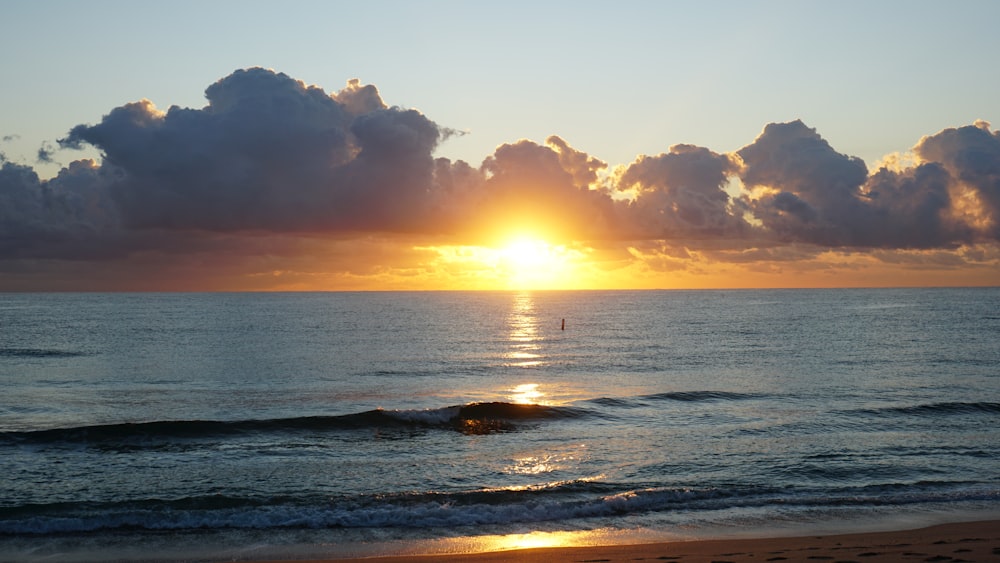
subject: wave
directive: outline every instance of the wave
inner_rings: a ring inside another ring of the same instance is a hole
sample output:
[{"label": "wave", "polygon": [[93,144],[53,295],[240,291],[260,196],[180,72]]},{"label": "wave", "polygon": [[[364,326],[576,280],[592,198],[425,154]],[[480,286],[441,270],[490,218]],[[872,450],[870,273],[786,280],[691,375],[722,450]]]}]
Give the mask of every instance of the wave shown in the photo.
[{"label": "wave", "polygon": [[216,495],[168,500],[158,499],[118,502],[59,503],[0,508],[0,535],[47,535],[121,530],[136,531],[165,531],[223,529],[356,528],[402,528],[425,529],[494,526],[623,516],[652,512],[727,511],[735,508],[800,507],[819,509],[858,506],[892,506],[1000,500],[1000,490],[993,488],[955,488],[953,484],[941,483],[890,484],[840,489],[804,489],[796,491],[761,488],[629,488],[604,482],[574,481],[547,487],[515,490],[501,489],[452,493],[424,492],[368,495],[323,499],[290,496],[259,498]]},{"label": "wave", "polygon": [[640,397],[641,400],[654,401],[673,401],[694,402],[717,401],[731,401],[753,399],[759,398],[759,395],[743,393],[720,391],[692,391],[690,392],[670,392],[648,395]]},{"label": "wave", "polygon": [[877,416],[889,416],[904,415],[926,417],[930,416],[953,415],[984,414],[1000,414],[1000,403],[994,402],[938,402],[917,405],[885,407],[874,409],[862,409],[851,412]]},{"label": "wave", "polygon": [[704,391],[690,391],[668,392],[629,397],[602,397],[585,401],[602,407],[627,409],[649,407],[650,403],[667,402],[700,403],[747,400],[763,398],[763,395],[722,391]]},{"label": "wave", "polygon": [[11,358],[59,358],[84,356],[88,354],[81,352],[60,350],[56,349],[32,348],[0,348],[0,358],[6,357]]},{"label": "wave", "polygon": [[519,430],[523,424],[541,420],[586,417],[588,412],[579,408],[498,402],[470,404],[423,410],[387,410],[379,409],[353,414],[334,416],[311,416],[290,418],[230,421],[196,420],[179,420],[108,424],[30,431],[0,432],[0,445],[35,444],[78,444],[113,447],[159,447],[165,442],[219,438],[266,433],[329,432],[382,428],[451,430],[469,434],[486,434]]},{"label": "wave", "polygon": [[558,489],[473,491],[465,493],[408,493],[336,499],[321,505],[301,498],[281,497],[262,499],[220,496],[211,496],[173,500],[150,499],[136,502],[35,505],[15,508],[0,508],[0,535],[33,535],[90,532],[109,530],[259,529],[276,528],[429,528],[510,524],[617,515],[646,510],[668,503],[679,504],[716,495],[710,491],[666,490],[630,491],[586,497],[578,491],[584,484],[566,485],[573,495]]}]

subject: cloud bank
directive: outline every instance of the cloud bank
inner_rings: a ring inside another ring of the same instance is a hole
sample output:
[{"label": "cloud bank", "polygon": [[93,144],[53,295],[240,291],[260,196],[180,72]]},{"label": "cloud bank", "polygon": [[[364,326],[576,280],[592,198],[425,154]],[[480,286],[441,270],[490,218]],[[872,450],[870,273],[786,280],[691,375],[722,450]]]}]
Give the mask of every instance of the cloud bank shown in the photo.
[{"label": "cloud bank", "polygon": [[[386,105],[376,87],[353,80],[333,94],[271,70],[252,68],[237,71],[206,88],[206,105],[198,110],[173,106],[162,112],[146,99],[113,108],[96,125],[75,125],[59,143],[61,154],[90,144],[101,152],[100,161],[73,161],[54,178],[41,180],[30,166],[0,159],[0,274],[11,280],[30,272],[51,272],[58,261],[97,268],[113,262],[127,278],[127,263],[142,264],[145,271],[194,266],[191,256],[222,257],[263,270],[278,256],[291,261],[317,240],[357,241],[405,236],[455,244],[483,242],[514,229],[533,230],[552,240],[580,241],[640,257],[642,248],[670,248],[679,253],[711,253],[717,261],[747,262],[754,256],[842,251],[881,256],[890,251],[946,251],[1000,243],[1000,135],[984,122],[943,130],[920,139],[909,154],[870,170],[862,160],[838,152],[802,121],[766,124],[758,138],[731,154],[683,143],[615,168],[554,135],[541,143],[521,139],[500,146],[477,165],[434,156],[453,131],[417,111]],[[56,149],[47,145],[38,157],[51,162]],[[407,262],[402,256],[382,257]]]}]

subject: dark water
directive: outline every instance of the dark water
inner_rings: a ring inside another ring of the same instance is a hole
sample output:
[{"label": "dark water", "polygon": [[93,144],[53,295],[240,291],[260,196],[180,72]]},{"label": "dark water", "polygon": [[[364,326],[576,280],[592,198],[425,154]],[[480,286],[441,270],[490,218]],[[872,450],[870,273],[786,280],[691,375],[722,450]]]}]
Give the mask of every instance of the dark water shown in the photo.
[{"label": "dark water", "polygon": [[174,558],[229,559],[282,555],[326,556],[511,547],[504,538],[555,543],[750,534],[768,530],[840,531],[998,516],[1000,508],[1000,289],[907,289],[632,292],[235,294],[9,294],[0,296],[0,559]]}]

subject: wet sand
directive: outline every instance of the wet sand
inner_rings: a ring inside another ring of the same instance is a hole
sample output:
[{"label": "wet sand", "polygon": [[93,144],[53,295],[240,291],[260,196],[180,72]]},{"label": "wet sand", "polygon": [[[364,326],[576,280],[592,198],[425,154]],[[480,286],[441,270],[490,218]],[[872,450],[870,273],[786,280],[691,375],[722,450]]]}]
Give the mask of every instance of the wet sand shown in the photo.
[{"label": "wet sand", "polygon": [[491,563],[511,561],[543,563],[679,562],[683,563],[802,562],[856,562],[860,563],[921,561],[954,563],[1000,561],[1000,520],[946,524],[912,530],[818,536],[690,541],[632,545],[544,548],[465,554],[400,556],[331,560],[327,561],[369,563],[423,563],[440,561],[444,563]]}]

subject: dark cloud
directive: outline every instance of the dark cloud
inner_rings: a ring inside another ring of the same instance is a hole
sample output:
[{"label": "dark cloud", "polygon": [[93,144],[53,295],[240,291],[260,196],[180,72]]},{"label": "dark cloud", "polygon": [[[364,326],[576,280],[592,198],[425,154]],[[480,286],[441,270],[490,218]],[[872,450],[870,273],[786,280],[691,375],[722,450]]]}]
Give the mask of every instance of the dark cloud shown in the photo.
[{"label": "dark cloud", "polygon": [[914,149],[915,154],[925,161],[938,163],[958,182],[957,191],[961,193],[970,190],[981,209],[963,209],[974,216],[982,212],[977,219],[983,223],[975,226],[981,227],[990,238],[1000,241],[1000,132],[989,132],[989,123],[981,121],[973,125],[946,129],[934,135],[923,138]]},{"label": "dark cloud", "polygon": [[37,150],[37,162],[41,164],[51,164],[55,163],[54,156],[56,149],[49,143],[45,143]]},{"label": "dark cloud", "polygon": [[380,109],[356,117],[349,128],[359,150],[351,162],[333,172],[327,183],[333,197],[329,210],[332,220],[326,223],[329,227],[363,230],[420,231],[433,230],[431,222],[435,219],[431,205],[431,193],[434,189],[434,161],[432,154],[441,136],[436,125],[415,110]]},{"label": "dark cloud", "polygon": [[0,249],[5,255],[19,251],[35,236],[43,236],[56,222],[56,218],[47,213],[46,200],[49,192],[42,190],[42,185],[33,169],[5,161],[0,169],[0,240],[4,246]]},{"label": "dark cloud", "polygon": [[37,258],[82,259],[99,258],[116,252],[112,245],[107,245],[107,239],[114,237],[117,230],[117,212],[104,187],[106,182],[99,167],[91,161],[77,161],[61,171],[57,177],[42,182],[32,168],[6,161],[0,169],[0,258]]},{"label": "dark cloud", "polygon": [[207,88],[208,106],[199,110],[172,107],[164,114],[146,100],[115,108],[96,126],[76,126],[60,144],[75,148],[86,142],[101,149],[106,166],[113,167],[118,178],[111,188],[126,227],[141,228],[268,231],[409,230],[418,228],[422,197],[431,189],[434,163],[431,155],[440,137],[436,125],[417,111],[385,107],[376,89],[351,81],[345,90],[332,96],[283,74],[257,68],[238,71]]},{"label": "dark cloud", "polygon": [[863,205],[858,205],[854,217],[846,222],[853,230],[852,242],[857,246],[865,246],[887,248],[929,248],[950,246],[971,240],[972,233],[970,229],[951,220],[949,216],[951,178],[943,167],[936,163],[926,163],[901,171],[891,171],[883,167],[869,179],[864,187],[865,200]]},{"label": "dark cloud", "polygon": [[[376,87],[351,79],[341,91],[331,93],[268,69],[239,70],[207,87],[205,107],[158,109],[147,99],[115,107],[96,124],[74,126],[59,144],[66,149],[96,146],[102,159],[71,162],[56,177],[42,181],[30,167],[0,159],[0,261],[119,259],[156,256],[171,264],[184,255],[243,257],[258,265],[268,261],[257,253],[266,240],[340,239],[401,233],[457,242],[480,241],[519,229],[555,239],[588,240],[611,253],[651,247],[673,267],[691,251],[729,262],[780,261],[787,257],[815,256],[825,249],[864,250],[942,249],[1000,240],[1000,137],[984,121],[923,137],[913,149],[914,165],[882,167],[871,173],[861,159],[839,153],[813,129],[799,121],[768,124],[758,138],[732,155],[682,143],[657,156],[643,156],[609,173],[608,164],[553,135],[541,144],[526,139],[501,145],[479,165],[433,157],[440,143],[459,132],[439,125],[418,111],[389,106]],[[38,153],[39,162],[53,162],[54,147],[44,143]],[[298,242],[271,250],[278,255],[305,248]]]},{"label": "dark cloud", "polygon": [[[789,123],[768,125],[755,141],[737,152],[743,163],[740,178],[751,192],[743,197],[750,212],[776,239],[787,242],[804,242],[830,247],[917,249],[921,248],[950,247],[973,240],[973,229],[953,217],[954,171],[964,166],[953,166],[924,149],[924,163],[900,170],[881,168],[869,177],[864,163],[858,159],[838,153],[812,129],[798,121]],[[915,150],[919,156],[922,150],[919,145]]]},{"label": "dark cloud", "polygon": [[690,145],[675,145],[666,153],[655,156],[641,156],[627,168],[618,180],[617,187],[619,191],[635,190],[637,196],[628,206],[629,230],[640,238],[684,238],[688,239],[749,237],[751,229],[743,218],[743,209],[740,202],[734,202],[724,188],[736,166],[728,156],[715,153],[708,149]]},{"label": "dark cloud", "polygon": [[115,168],[119,180],[111,187],[126,226],[138,228],[229,230],[272,230],[299,229],[318,222],[318,208],[325,208],[330,170],[349,161],[355,149],[348,139],[349,114],[334,100],[319,89],[262,68],[236,72],[205,90],[209,105],[199,110],[172,107],[163,114],[148,99],[114,109],[96,126],[76,126],[61,143],[72,148],[88,142],[101,150],[106,166]]},{"label": "dark cloud", "polygon": [[852,227],[846,223],[862,205],[860,189],[867,177],[867,168],[861,160],[838,153],[812,129],[799,121],[769,124],[755,141],[736,153],[743,163],[740,178],[748,189],[757,190],[756,195],[744,197],[751,214],[779,239],[790,242],[804,241],[822,245],[840,246],[851,244]]}]

